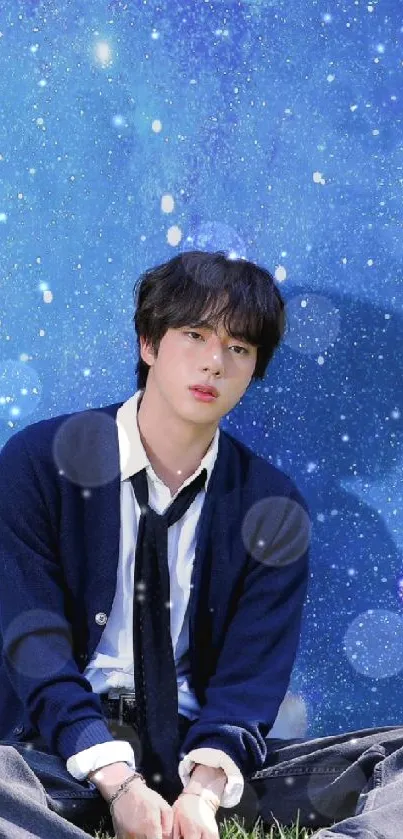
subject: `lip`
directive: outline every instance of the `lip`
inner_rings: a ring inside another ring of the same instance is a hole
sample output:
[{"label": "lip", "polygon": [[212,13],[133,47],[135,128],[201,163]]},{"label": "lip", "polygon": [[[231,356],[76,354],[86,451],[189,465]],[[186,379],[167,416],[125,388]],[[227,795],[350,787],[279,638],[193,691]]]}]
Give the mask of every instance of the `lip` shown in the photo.
[{"label": "lip", "polygon": [[199,402],[208,403],[212,403],[216,401],[218,397],[215,396],[211,393],[200,390],[196,388],[190,388],[189,391],[193,394],[193,398]]},{"label": "lip", "polygon": [[213,387],[209,387],[200,385],[194,385],[196,386],[192,386],[188,389],[193,390],[200,390],[205,393],[214,397],[217,398],[219,394],[217,390]]}]

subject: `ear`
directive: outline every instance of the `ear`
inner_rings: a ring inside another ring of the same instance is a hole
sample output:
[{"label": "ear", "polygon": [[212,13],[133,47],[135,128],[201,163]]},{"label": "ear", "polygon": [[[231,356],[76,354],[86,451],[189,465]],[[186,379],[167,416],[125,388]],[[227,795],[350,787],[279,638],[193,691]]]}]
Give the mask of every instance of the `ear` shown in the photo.
[{"label": "ear", "polygon": [[155,356],[149,343],[142,335],[139,339],[140,341],[140,350],[141,358],[150,366],[152,366],[155,360]]}]

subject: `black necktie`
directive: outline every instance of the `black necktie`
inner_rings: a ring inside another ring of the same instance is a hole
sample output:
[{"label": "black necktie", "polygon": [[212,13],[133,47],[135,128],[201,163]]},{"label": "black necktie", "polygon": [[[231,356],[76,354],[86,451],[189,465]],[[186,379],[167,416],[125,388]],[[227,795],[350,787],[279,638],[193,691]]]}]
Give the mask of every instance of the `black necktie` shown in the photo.
[{"label": "black necktie", "polygon": [[145,468],[130,478],[141,513],[138,530],[135,559],[133,613],[134,678],[138,725],[142,751],[142,770],[148,782],[156,772],[163,779],[176,781],[178,776],[178,699],[176,674],[170,627],[170,585],[168,559],[168,528],[182,517],[205,484],[207,473],[206,468],[188,485],[179,494],[162,516],[148,506],[148,488]]}]

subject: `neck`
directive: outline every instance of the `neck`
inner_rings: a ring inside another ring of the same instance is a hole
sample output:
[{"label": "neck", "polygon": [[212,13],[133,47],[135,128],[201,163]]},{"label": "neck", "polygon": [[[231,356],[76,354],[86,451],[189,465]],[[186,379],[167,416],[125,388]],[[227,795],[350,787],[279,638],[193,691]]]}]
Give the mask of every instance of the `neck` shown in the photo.
[{"label": "neck", "polygon": [[149,460],[156,474],[170,489],[173,494],[195,471],[211,445],[219,423],[207,426],[193,425],[176,414],[172,414],[172,408],[160,402],[152,391],[146,389],[140,399],[138,405],[137,419],[140,437],[143,446]]}]

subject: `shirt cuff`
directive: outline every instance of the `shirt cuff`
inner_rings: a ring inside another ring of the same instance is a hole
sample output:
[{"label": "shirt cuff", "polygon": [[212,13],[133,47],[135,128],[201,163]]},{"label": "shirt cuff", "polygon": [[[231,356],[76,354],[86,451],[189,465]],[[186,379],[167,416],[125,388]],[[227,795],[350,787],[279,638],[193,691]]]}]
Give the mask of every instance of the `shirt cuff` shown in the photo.
[{"label": "shirt cuff", "polygon": [[227,776],[227,782],[222,794],[221,799],[220,806],[226,808],[233,807],[241,800],[244,788],[244,779],[239,769],[232,759],[224,752],[214,748],[208,747],[206,748],[198,748],[190,751],[179,763],[178,772],[184,787],[189,783],[191,772],[196,763],[215,768],[222,768]]},{"label": "shirt cuff", "polygon": [[132,746],[126,741],[115,740],[114,742],[110,742],[97,744],[70,757],[66,763],[66,769],[72,776],[78,780],[83,780],[91,772],[116,762],[126,762],[131,769],[136,769],[134,753]]}]

